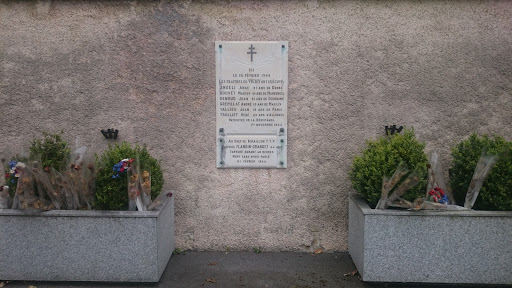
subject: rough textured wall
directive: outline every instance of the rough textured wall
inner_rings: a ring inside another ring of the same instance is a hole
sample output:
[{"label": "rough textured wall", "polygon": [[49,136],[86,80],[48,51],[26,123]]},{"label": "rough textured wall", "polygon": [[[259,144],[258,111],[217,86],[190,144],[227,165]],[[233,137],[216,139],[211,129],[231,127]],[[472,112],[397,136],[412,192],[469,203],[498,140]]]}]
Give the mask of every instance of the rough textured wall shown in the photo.
[{"label": "rough textured wall", "polygon": [[[269,250],[306,250],[322,246],[328,250],[347,250],[348,170],[352,159],[362,148],[366,139],[384,135],[384,125],[396,124],[414,127],[420,140],[427,141],[427,151],[440,150],[447,167],[449,148],[472,132],[498,133],[510,140],[512,132],[512,1],[447,1],[275,1],[170,2],[129,1],[4,1],[0,2],[0,147],[13,151],[27,150],[29,140],[44,130],[64,130],[67,139],[74,142],[76,138],[99,152],[108,145],[99,130],[112,127],[120,130],[120,140],[147,144],[154,155],[162,159],[167,189],[176,189],[176,229],[177,248],[210,250],[263,248]],[[288,169],[215,169],[215,40],[289,40]]]}]

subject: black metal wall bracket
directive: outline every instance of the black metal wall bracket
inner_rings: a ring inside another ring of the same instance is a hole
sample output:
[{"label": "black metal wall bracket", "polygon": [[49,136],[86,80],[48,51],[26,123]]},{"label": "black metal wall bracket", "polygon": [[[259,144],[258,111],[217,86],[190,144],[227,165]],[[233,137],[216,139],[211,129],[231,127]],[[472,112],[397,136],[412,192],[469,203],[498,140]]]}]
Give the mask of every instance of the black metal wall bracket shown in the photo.
[{"label": "black metal wall bracket", "polygon": [[115,129],[115,131],[112,127],[112,129],[103,130],[102,128],[101,132],[106,139],[111,139],[115,140],[117,139],[119,130]]},{"label": "black metal wall bracket", "polygon": [[400,133],[402,131],[403,127],[404,126],[400,126],[398,129],[396,124],[391,126],[385,126],[385,129],[386,135],[393,135],[395,133]]}]

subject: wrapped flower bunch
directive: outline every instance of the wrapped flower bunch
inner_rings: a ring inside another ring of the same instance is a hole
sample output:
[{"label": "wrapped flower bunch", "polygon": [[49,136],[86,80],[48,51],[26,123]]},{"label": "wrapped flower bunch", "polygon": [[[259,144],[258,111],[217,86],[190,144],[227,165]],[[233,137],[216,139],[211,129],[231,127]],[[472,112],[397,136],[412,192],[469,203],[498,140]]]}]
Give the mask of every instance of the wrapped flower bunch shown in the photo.
[{"label": "wrapped flower bunch", "polygon": [[126,142],[109,146],[108,150],[99,156],[93,157],[85,145],[73,149],[69,148],[69,144],[62,138],[62,132],[55,134],[44,132],[42,138],[33,140],[30,147],[30,156],[26,157],[15,156],[9,162],[2,156],[2,163],[5,169],[5,174],[0,180],[0,209],[19,209],[44,211],[54,209],[87,210],[95,209],[100,210],[132,210],[144,211],[155,208],[151,200],[157,198],[163,186],[163,176],[159,161],[149,155],[148,148],[137,146],[133,148]]}]

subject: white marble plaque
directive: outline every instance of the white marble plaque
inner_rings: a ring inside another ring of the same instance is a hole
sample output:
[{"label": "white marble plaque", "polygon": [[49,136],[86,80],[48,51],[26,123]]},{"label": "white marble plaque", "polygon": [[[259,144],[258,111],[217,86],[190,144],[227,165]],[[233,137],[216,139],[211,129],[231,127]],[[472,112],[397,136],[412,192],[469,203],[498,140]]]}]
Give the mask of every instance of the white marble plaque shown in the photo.
[{"label": "white marble plaque", "polygon": [[288,83],[288,41],[267,42],[231,41],[217,41],[215,45],[216,49],[216,111],[217,167],[222,168],[287,168],[286,154],[287,140],[287,105]]}]

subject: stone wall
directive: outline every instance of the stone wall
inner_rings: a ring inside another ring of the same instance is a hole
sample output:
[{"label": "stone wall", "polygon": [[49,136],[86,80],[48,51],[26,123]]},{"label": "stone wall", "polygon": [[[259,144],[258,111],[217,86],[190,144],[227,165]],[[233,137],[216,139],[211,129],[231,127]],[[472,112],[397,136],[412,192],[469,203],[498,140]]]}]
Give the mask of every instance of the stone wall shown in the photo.
[{"label": "stone wall", "polygon": [[[352,158],[364,147],[365,140],[384,135],[384,125],[396,124],[414,128],[419,139],[427,142],[427,151],[439,150],[447,167],[449,148],[472,132],[497,133],[508,139],[512,138],[512,1],[279,1],[4,1],[0,2],[0,148],[9,151],[27,151],[30,140],[44,130],[63,131],[70,142],[80,141],[100,153],[108,144],[99,130],[113,127],[120,130],[120,140],[147,144],[153,155],[162,159],[167,189],[176,189],[176,247],[201,250],[250,249],[305,251],[321,247],[327,250],[347,250],[349,171]],[[289,41],[288,169],[216,169],[215,141],[215,40],[278,40]]]}]

